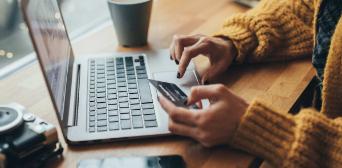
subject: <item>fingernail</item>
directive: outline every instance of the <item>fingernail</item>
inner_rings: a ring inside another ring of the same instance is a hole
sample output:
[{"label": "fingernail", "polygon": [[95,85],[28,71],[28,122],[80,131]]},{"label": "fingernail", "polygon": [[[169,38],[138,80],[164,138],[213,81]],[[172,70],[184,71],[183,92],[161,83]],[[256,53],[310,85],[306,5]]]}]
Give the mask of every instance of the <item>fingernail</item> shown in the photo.
[{"label": "fingernail", "polygon": [[180,73],[178,71],[177,73],[177,77],[179,80],[180,76]]},{"label": "fingernail", "polygon": [[204,83],[204,85],[208,85],[209,84],[208,80],[205,80]]},{"label": "fingernail", "polygon": [[179,62],[178,59],[177,61],[176,59],[175,62],[178,66]]},{"label": "fingernail", "polygon": [[172,56],[170,54],[170,60],[173,60]]}]

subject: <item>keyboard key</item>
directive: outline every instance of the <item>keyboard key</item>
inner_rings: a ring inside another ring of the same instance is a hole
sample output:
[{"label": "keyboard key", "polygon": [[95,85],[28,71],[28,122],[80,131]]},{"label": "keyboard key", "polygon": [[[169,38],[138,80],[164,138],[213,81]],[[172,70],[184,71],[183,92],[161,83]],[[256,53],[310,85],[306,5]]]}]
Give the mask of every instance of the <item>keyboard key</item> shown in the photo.
[{"label": "keyboard key", "polygon": [[110,89],[116,89],[116,85],[114,84],[108,84],[107,88]]},{"label": "keyboard key", "polygon": [[95,82],[100,83],[105,83],[106,80],[103,78],[99,79]]},{"label": "keyboard key", "polygon": [[95,127],[89,127],[89,132],[95,132]]},{"label": "keyboard key", "polygon": [[121,124],[121,128],[124,129],[131,129],[131,124],[130,120],[120,120]]},{"label": "keyboard key", "polygon": [[147,74],[138,74],[137,77],[139,79],[147,79],[148,78]]},{"label": "keyboard key", "polygon": [[95,102],[89,102],[89,106],[95,106]]},{"label": "keyboard key", "polygon": [[119,74],[117,74],[117,78],[125,78],[125,74],[123,73]]},{"label": "keyboard key", "polygon": [[95,111],[96,109],[96,107],[94,106],[90,107],[89,106],[89,111]]},{"label": "keyboard key", "polygon": [[152,101],[152,96],[151,94],[149,85],[148,80],[142,79],[138,79],[139,93],[140,91],[141,101],[143,103],[151,103]]},{"label": "keyboard key", "polygon": [[95,121],[95,116],[90,116],[89,119],[89,121]]},{"label": "keyboard key", "polygon": [[109,100],[113,99],[117,99],[117,94],[109,94],[108,97]]},{"label": "keyboard key", "polygon": [[121,108],[129,108],[129,104],[127,103],[120,103],[119,106]]},{"label": "keyboard key", "polygon": [[109,116],[118,116],[118,111],[116,110],[109,110],[108,113]]},{"label": "keyboard key", "polygon": [[91,93],[95,93],[95,89],[89,89],[90,94]]},{"label": "keyboard key", "polygon": [[115,78],[115,75],[109,75],[111,76],[107,76],[107,80],[114,80],[114,82],[112,83],[116,83],[115,80],[116,76]]},{"label": "keyboard key", "polygon": [[108,131],[107,130],[107,126],[103,126],[101,127],[97,127],[97,131],[100,132]]},{"label": "keyboard key", "polygon": [[118,122],[119,120],[119,116],[111,116],[108,118],[109,122]]},{"label": "keyboard key", "polygon": [[96,113],[99,114],[106,114],[107,112],[108,111],[104,108],[102,109],[97,109]]},{"label": "keyboard key", "polygon": [[91,116],[95,116],[96,112],[95,114],[95,111],[90,111],[89,114]]},{"label": "keyboard key", "polygon": [[144,115],[155,114],[155,113],[154,109],[144,109],[142,110]]},{"label": "keyboard key", "polygon": [[139,95],[137,94],[131,94],[129,95],[130,99],[139,99]]},{"label": "keyboard key", "polygon": [[107,84],[116,84],[116,81],[112,79],[108,79],[110,80],[107,80]]},{"label": "keyboard key", "polygon": [[132,99],[129,101],[131,105],[138,104],[140,104],[140,100],[138,99]]},{"label": "keyboard key", "polygon": [[124,78],[117,78],[117,82],[119,83],[120,82],[126,82],[126,79]]},{"label": "keyboard key", "polygon": [[104,83],[99,83],[95,86],[98,88],[103,88],[107,85]]},{"label": "keyboard key", "polygon": [[115,75],[115,71],[107,71],[107,75],[109,76],[110,75]]},{"label": "keyboard key", "polygon": [[137,70],[137,72],[136,70],[137,74],[146,74],[146,70]]},{"label": "keyboard key", "polygon": [[128,97],[120,97],[119,100],[120,104],[122,102],[128,102],[129,98],[128,100]]},{"label": "keyboard key", "polygon": [[146,103],[148,104],[144,104],[140,105],[142,106],[142,109],[153,109],[154,108],[153,103]]},{"label": "keyboard key", "polygon": [[129,75],[135,75],[134,69],[132,70],[126,71],[126,74]]},{"label": "keyboard key", "polygon": [[120,114],[129,114],[130,113],[130,109],[128,108],[120,108],[119,110]]},{"label": "keyboard key", "polygon": [[120,65],[122,64],[116,66],[117,70],[124,69],[124,65]]},{"label": "keyboard key", "polygon": [[89,123],[89,127],[94,127],[95,125],[95,121],[90,121]]},{"label": "keyboard key", "polygon": [[122,120],[126,120],[130,119],[130,115],[128,114],[120,114],[120,119]]},{"label": "keyboard key", "polygon": [[127,88],[125,87],[119,87],[118,90],[120,92],[127,92]]},{"label": "keyboard key", "polygon": [[90,92],[89,97],[95,97],[95,93],[91,93]]},{"label": "keyboard key", "polygon": [[144,115],[144,120],[147,121],[152,121],[156,120],[156,118],[155,114],[150,114],[152,115]]},{"label": "keyboard key", "polygon": [[99,114],[98,116],[97,114],[97,118],[98,122],[100,120],[106,120],[107,118],[106,114]]},{"label": "keyboard key", "polygon": [[106,91],[106,89],[104,88],[97,88],[96,91],[97,93],[101,93]]},{"label": "keyboard key", "polygon": [[157,121],[145,121],[145,127],[148,128],[153,127],[157,127]]},{"label": "keyboard key", "polygon": [[[108,104],[113,105],[114,105],[118,104],[118,100],[114,99],[110,100],[108,100]],[[109,108],[109,107],[108,106],[108,108]]]},{"label": "keyboard key", "polygon": [[94,89],[95,87],[95,85],[93,84],[89,86],[91,88],[89,89]]},{"label": "keyboard key", "polygon": [[138,93],[138,90],[136,89],[130,89],[127,91],[131,94]]},{"label": "keyboard key", "polygon": [[111,122],[113,123],[109,123],[109,130],[119,130],[119,122]]},{"label": "keyboard key", "polygon": [[142,115],[141,110],[131,110],[131,115],[136,116],[137,115],[141,115],[141,113]]},{"label": "keyboard key", "polygon": [[134,75],[127,75],[127,79],[135,79],[137,77]]},{"label": "keyboard key", "polygon": [[140,111],[140,105],[138,104],[134,104],[136,105],[132,105],[131,104],[130,109],[138,110],[139,109]]},{"label": "keyboard key", "polygon": [[145,70],[146,69],[145,66],[136,66],[136,70]]},{"label": "keyboard key", "polygon": [[118,85],[116,86],[121,87],[126,87],[126,83],[118,83]]},{"label": "keyboard key", "polygon": [[127,97],[128,96],[127,92],[119,92],[119,97]]},{"label": "keyboard key", "polygon": [[[123,69],[118,69],[117,72],[118,76],[120,74],[125,74],[125,70]],[[124,76],[120,78],[125,78],[125,76]]]},{"label": "keyboard key", "polygon": [[104,93],[97,93],[96,96],[98,98],[102,98],[106,97],[106,94]]},{"label": "keyboard key", "polygon": [[133,128],[143,128],[143,121],[141,116],[132,116],[132,122]]},{"label": "keyboard key", "polygon": [[110,104],[109,106],[108,104],[108,110],[117,110],[118,109],[118,105],[114,105]]},{"label": "keyboard key", "polygon": [[96,98],[95,100],[95,97],[89,97],[89,101],[91,102],[95,102]]},{"label": "keyboard key", "polygon": [[96,99],[97,103],[106,103],[106,99],[104,98],[98,98]]},{"label": "keyboard key", "polygon": [[136,84],[137,83],[135,79],[128,79],[127,83],[130,84]]},{"label": "keyboard key", "polygon": [[110,94],[117,93],[117,90],[115,89],[109,89],[106,91]]},{"label": "keyboard key", "polygon": [[103,126],[107,126],[107,121],[105,120],[101,120],[97,122],[97,126],[101,126],[99,127]]},{"label": "keyboard key", "polygon": [[98,103],[97,105],[97,109],[107,108],[106,107],[106,103]]}]

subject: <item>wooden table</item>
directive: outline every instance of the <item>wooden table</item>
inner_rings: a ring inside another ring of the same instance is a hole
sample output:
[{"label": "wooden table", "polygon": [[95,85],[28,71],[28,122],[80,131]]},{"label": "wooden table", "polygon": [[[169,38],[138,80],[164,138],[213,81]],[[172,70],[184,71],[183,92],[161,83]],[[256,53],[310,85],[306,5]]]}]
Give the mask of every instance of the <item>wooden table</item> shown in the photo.
[{"label": "wooden table", "polygon": [[[149,36],[149,46],[138,49],[128,49],[117,47],[117,43],[115,39],[115,34],[112,26],[107,26],[100,31],[92,34],[74,44],[74,50],[76,55],[103,52],[112,52],[116,50],[122,51],[131,50],[142,50],[150,48],[167,48],[171,41],[173,34],[189,34],[200,33],[209,35],[219,29],[224,19],[235,13],[247,10],[229,0],[217,0],[213,1],[205,0],[155,0],[154,4]],[[64,159],[53,164],[57,167],[74,167],[80,159],[111,156],[179,154],[183,156],[189,168],[212,167],[248,167],[255,157],[240,151],[234,150],[228,147],[222,146],[209,149],[203,147],[196,142],[188,138],[173,136],[158,138],[135,140],[79,147],[71,147],[66,145],[59,128],[58,127],[59,138],[65,148]],[[256,97],[271,101],[274,107],[285,112],[289,110],[309,83],[314,74],[310,60],[301,60],[297,62],[256,65],[234,67],[230,69],[222,82],[224,83],[236,93],[250,101]],[[0,103],[17,102],[25,106],[32,112],[57,126],[58,124],[51,101],[46,88],[38,63],[35,63],[0,82]],[[206,59],[202,57],[195,59],[198,70],[203,71],[207,65]]]}]

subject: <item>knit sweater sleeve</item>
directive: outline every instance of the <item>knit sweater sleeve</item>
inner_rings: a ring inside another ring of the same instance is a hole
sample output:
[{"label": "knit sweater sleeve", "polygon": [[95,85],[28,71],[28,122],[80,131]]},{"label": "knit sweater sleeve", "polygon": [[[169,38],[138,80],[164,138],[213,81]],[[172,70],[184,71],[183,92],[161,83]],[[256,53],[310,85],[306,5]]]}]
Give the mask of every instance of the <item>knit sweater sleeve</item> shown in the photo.
[{"label": "knit sweater sleeve", "polygon": [[276,167],[342,167],[342,118],[330,119],[322,114],[317,112],[312,109],[305,109],[296,115],[292,115],[278,112],[255,100],[249,107],[246,113],[242,118],[239,126],[230,143],[233,146],[249,152],[265,159],[272,165]]},{"label": "knit sweater sleeve", "polygon": [[235,60],[240,63],[245,62],[255,62],[281,60],[287,60],[311,55],[312,52],[313,38],[312,24],[314,15],[314,0],[262,0],[257,7],[242,14],[237,14],[229,18],[225,21],[221,30],[214,34],[216,36],[223,36],[232,40],[238,51],[238,55]]}]

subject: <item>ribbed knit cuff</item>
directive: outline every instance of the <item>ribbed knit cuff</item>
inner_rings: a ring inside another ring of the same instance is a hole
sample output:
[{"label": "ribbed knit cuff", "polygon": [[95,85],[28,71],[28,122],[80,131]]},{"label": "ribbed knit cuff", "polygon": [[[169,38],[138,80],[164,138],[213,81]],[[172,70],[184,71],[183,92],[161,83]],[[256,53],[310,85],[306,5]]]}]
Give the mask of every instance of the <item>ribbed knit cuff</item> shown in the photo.
[{"label": "ribbed knit cuff", "polygon": [[238,53],[238,54],[235,60],[236,60],[237,63],[241,63],[244,62],[245,59],[247,54],[251,54],[249,53],[254,50],[257,46],[257,39],[252,33],[252,32],[247,29],[237,25],[230,25],[232,26],[227,26],[222,29],[214,34],[214,36],[223,36],[231,40],[237,49]]},{"label": "ribbed knit cuff", "polygon": [[230,143],[231,146],[241,149],[255,155],[263,158],[267,160],[272,164],[279,165],[286,156],[289,150],[294,139],[294,132],[295,124],[293,116],[279,113],[269,108],[263,104],[255,100],[249,107],[244,115],[241,120],[240,124],[233,137]]}]

